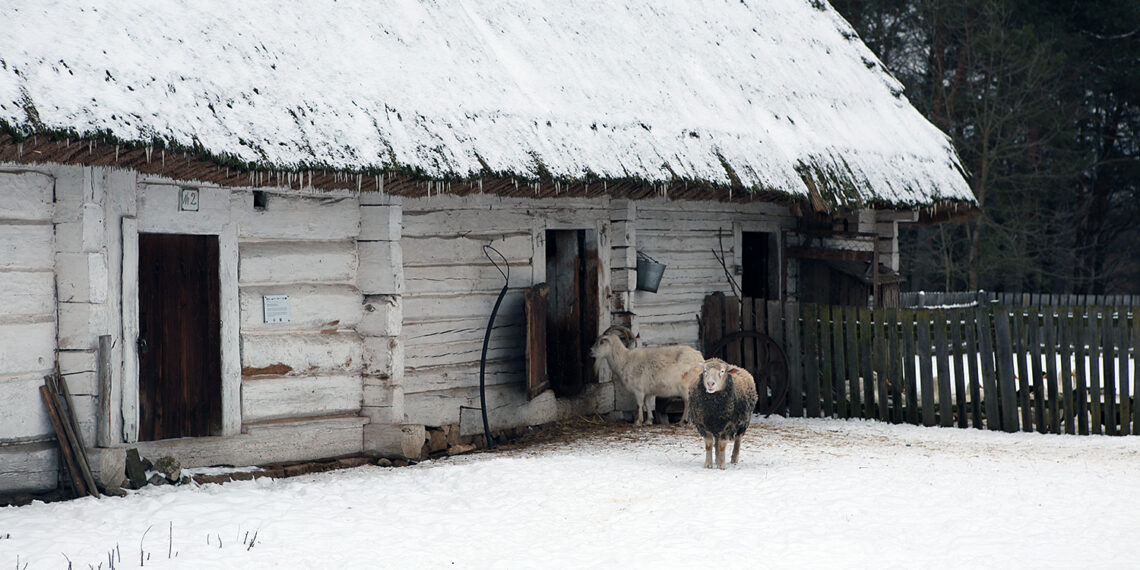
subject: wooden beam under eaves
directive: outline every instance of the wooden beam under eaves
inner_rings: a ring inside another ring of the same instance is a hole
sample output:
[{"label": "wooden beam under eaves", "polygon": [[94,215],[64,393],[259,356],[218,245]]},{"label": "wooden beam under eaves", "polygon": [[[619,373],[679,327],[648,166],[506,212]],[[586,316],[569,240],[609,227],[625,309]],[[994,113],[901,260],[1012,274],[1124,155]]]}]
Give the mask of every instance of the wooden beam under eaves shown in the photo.
[{"label": "wooden beam under eaves", "polygon": [[868,262],[872,261],[873,255],[871,251],[859,251],[828,249],[812,247],[793,246],[787,249],[787,256],[797,258],[864,262]]}]

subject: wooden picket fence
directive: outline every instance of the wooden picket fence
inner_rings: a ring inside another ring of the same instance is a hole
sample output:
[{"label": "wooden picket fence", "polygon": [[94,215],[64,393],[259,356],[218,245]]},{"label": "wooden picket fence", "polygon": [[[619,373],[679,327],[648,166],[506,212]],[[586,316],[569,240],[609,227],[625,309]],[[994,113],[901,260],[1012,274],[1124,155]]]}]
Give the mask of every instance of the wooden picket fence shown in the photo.
[{"label": "wooden picket fence", "polygon": [[995,303],[1003,305],[1014,305],[1038,307],[1045,306],[1057,306],[1136,307],[1140,306],[1140,295],[1088,295],[992,292],[982,291],[968,291],[964,292],[900,292],[900,306],[907,308],[931,308],[953,306],[965,306]]},{"label": "wooden picket fence", "polygon": [[719,331],[702,330],[706,348],[722,336],[746,327],[772,337],[787,353],[787,401],[775,412],[792,416],[863,418],[918,425],[1078,434],[1140,434],[1140,409],[1134,407],[1134,378],[1140,378],[1140,321],[1134,308],[1082,306],[1026,307],[991,303],[969,307],[942,309],[875,309],[772,302],[712,295],[706,299],[702,323],[718,321],[708,315],[724,310]]}]

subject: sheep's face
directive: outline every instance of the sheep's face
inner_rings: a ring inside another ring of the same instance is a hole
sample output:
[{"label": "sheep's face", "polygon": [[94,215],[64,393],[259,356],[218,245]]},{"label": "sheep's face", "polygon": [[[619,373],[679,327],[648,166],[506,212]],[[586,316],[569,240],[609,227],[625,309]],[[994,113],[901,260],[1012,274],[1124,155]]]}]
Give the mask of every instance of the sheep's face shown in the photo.
[{"label": "sheep's face", "polygon": [[724,389],[728,380],[728,368],[723,363],[714,361],[706,361],[703,367],[702,378],[702,383],[707,393],[715,393]]}]

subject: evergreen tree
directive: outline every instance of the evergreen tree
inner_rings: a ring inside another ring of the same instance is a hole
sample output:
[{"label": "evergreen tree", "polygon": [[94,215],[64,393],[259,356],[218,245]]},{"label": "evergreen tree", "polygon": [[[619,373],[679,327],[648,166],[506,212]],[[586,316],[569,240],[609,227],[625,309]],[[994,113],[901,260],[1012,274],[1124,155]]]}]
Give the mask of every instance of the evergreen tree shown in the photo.
[{"label": "evergreen tree", "polygon": [[967,222],[905,229],[902,238],[903,268],[911,289],[978,289],[1016,291],[1101,293],[1140,291],[1140,198],[1136,131],[1140,130],[1140,65],[1140,4],[1123,0],[1104,2],[1069,0],[835,0],[834,5],[903,84],[912,103],[952,138],[970,175],[969,180],[981,207],[981,215]]}]

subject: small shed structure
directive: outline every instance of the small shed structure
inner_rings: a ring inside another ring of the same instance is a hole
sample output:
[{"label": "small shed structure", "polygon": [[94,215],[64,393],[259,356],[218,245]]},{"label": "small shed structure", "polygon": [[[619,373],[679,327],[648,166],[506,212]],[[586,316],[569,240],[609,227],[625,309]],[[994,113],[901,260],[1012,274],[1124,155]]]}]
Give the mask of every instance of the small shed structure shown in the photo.
[{"label": "small shed structure", "polygon": [[[841,17],[822,0],[673,2],[588,0],[463,2],[369,1],[150,3],[16,0],[0,10],[0,306],[0,494],[54,488],[58,469],[53,430],[37,389],[57,366],[76,401],[79,426],[105,484],[118,483],[124,450],[135,447],[145,456],[174,455],[186,466],[257,464],[362,453],[418,457],[431,429],[466,435],[481,433],[479,371],[485,365],[487,410],[492,429],[539,424],[578,414],[628,412],[634,403],[622,390],[593,376],[587,348],[609,324],[629,325],[646,345],[698,342],[697,314],[705,296],[740,281],[747,295],[772,299],[889,303],[889,274],[898,269],[897,224],[967,215],[976,206],[951,143],[907,102],[901,88]],[[637,289],[639,256],[668,266],[655,293]],[[506,292],[483,354],[488,319],[505,284]],[[533,356],[528,391],[528,322]]]}]

